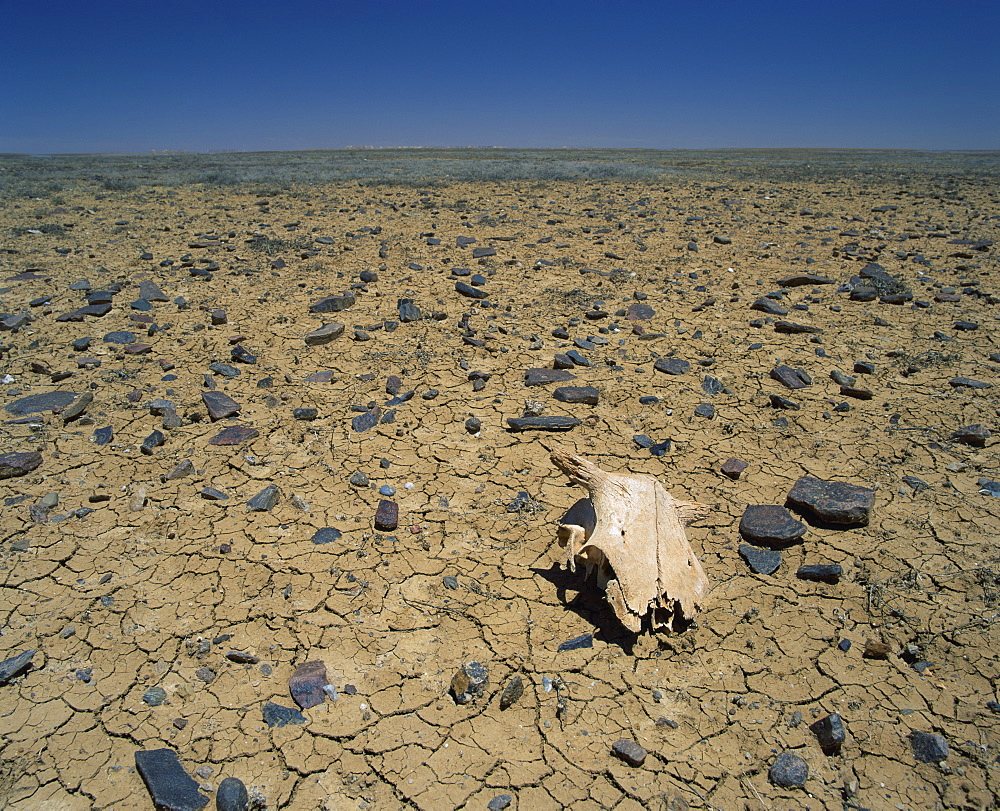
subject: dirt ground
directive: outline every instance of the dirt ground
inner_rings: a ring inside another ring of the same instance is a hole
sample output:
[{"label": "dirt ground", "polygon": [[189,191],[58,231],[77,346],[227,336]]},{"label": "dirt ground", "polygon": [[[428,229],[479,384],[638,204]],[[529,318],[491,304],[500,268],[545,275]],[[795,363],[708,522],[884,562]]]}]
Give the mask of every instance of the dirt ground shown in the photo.
[{"label": "dirt ground", "polygon": [[[149,809],[153,804],[133,760],[137,750],[172,749],[208,799],[223,778],[238,777],[271,809],[482,809],[505,793],[517,809],[991,809],[1000,790],[1000,664],[1000,500],[983,481],[1000,477],[995,438],[976,448],[951,437],[963,425],[997,429],[999,204],[996,183],[923,174],[881,180],[847,175],[821,181],[482,183],[420,189],[353,185],[248,192],[200,186],[63,192],[59,200],[8,200],[0,209],[0,312],[31,320],[0,335],[0,407],[41,392],[93,393],[83,415],[2,413],[0,453],[41,452],[39,467],[1,481],[0,661],[34,648],[31,666],[0,687],[0,807],[15,809]],[[612,471],[653,474],[675,495],[713,506],[687,533],[712,583],[698,620],[681,634],[627,633],[595,587],[559,566],[556,524],[581,494],[547,459],[558,444]],[[738,552],[740,519],[748,505],[780,505],[801,475],[876,488],[871,522],[847,528],[813,522],[771,575],[754,574]],[[302,712],[306,722],[268,726],[266,703],[294,708],[288,681],[298,664],[321,659],[337,696]],[[553,399],[557,384],[525,387],[524,374],[587,338],[573,385],[596,387],[597,406]],[[873,261],[913,295],[901,304],[854,300],[842,285]],[[509,430],[529,398],[582,423],[563,433]],[[489,683],[479,699],[458,705],[448,690],[456,670],[473,660],[487,667]],[[793,752],[809,765],[804,788],[780,788],[768,772],[780,752]],[[842,717],[847,737],[839,753],[825,754],[809,725],[833,712]],[[916,759],[910,732],[941,734],[950,750],[940,763]],[[238,415],[211,421],[202,395],[211,385],[240,404]],[[454,267],[485,276],[481,301],[457,293]],[[813,383],[793,392],[769,375],[779,364],[804,370]],[[106,315],[57,320],[116,286]],[[839,582],[798,579],[801,564],[841,564]],[[350,290],[356,302],[338,313],[310,313],[313,302]],[[647,749],[646,762],[634,767],[611,753],[620,738]],[[377,530],[373,522],[381,499],[398,503],[398,528]],[[347,328],[329,343],[307,345],[305,335],[334,321]],[[871,397],[843,395],[831,371],[854,376]],[[280,491],[273,509],[251,510],[246,503],[271,484]],[[209,444],[224,427],[253,427],[237,445]],[[143,280],[154,281],[167,299],[134,306]],[[780,291],[781,317],[750,308],[760,297]],[[524,695],[501,710],[501,692],[519,674]],[[658,357],[689,361],[679,376],[653,369]],[[361,432],[351,422],[374,404],[381,422]],[[778,279],[807,272],[832,281],[781,286]],[[635,442],[637,434],[671,445],[659,458]],[[749,464],[737,480],[719,471],[732,456]],[[414,396],[390,406],[389,375]],[[558,651],[561,642],[593,633],[592,647]],[[401,322],[398,300],[412,299],[422,316]],[[822,331],[788,333],[774,327],[782,319]],[[176,406],[175,421],[154,412],[159,397]],[[105,342],[114,331],[134,332],[135,344]],[[634,302],[653,308],[650,319],[629,318]],[[776,407],[770,394],[793,400],[799,409]]]}]

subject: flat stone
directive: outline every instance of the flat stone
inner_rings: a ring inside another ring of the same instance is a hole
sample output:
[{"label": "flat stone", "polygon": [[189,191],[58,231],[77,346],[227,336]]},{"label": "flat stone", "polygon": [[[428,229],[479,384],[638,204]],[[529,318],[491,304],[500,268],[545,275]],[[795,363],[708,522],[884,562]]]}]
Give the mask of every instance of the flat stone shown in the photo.
[{"label": "flat stone", "polygon": [[923,732],[918,730],[913,730],[909,735],[912,752],[917,760],[926,763],[936,763],[946,760],[949,755],[949,746],[946,739],[941,734]]},{"label": "flat stone", "polygon": [[231,349],[231,359],[235,362],[243,363],[249,365],[253,365],[258,362],[258,358],[242,346],[238,345]]},{"label": "flat stone", "polygon": [[800,509],[806,511],[820,520],[839,525],[867,525],[874,505],[875,493],[873,489],[844,482],[826,482],[810,476],[806,476],[799,479],[788,494],[788,501]]},{"label": "flat stone", "polygon": [[177,465],[168,473],[161,476],[160,478],[163,483],[176,480],[193,474],[195,470],[193,462],[189,459],[185,459]]},{"label": "flat stone", "polygon": [[965,387],[977,389],[983,389],[990,388],[991,384],[986,382],[964,377],[956,377],[949,380],[949,384],[953,387]]},{"label": "flat stone", "polygon": [[209,413],[210,418],[214,421],[236,415],[241,411],[241,405],[227,395],[218,391],[211,390],[202,392],[202,399]]},{"label": "flat stone", "polygon": [[694,410],[694,415],[708,419],[714,418],[716,414],[716,407],[710,403],[701,403]]},{"label": "flat stone", "polygon": [[559,651],[564,651],[575,650],[593,647],[593,634],[587,633],[560,643],[557,649]]},{"label": "flat stone", "polygon": [[985,426],[980,424],[975,424],[957,428],[950,436],[952,440],[975,447],[984,447],[986,442],[992,435],[991,431]]},{"label": "flat stone", "polygon": [[34,451],[32,452],[11,452],[0,454],[0,480],[22,476],[36,469],[42,462],[43,458],[40,452]]},{"label": "flat stone", "polygon": [[779,567],[781,563],[781,555],[779,551],[761,549],[745,544],[741,544],[737,549],[753,572],[765,575],[773,574]]},{"label": "flat stone", "polygon": [[[587,367],[591,367],[592,363],[589,359],[581,355],[576,349],[566,352],[565,354],[572,362],[574,366]],[[527,382],[526,385],[530,385]]]},{"label": "flat stone", "polygon": [[817,285],[832,284],[834,280],[821,275],[809,273],[793,273],[777,279],[777,284],[782,287],[794,287],[808,285]]},{"label": "flat stone", "polygon": [[513,796],[509,794],[499,794],[491,799],[487,804],[487,811],[503,811],[509,807],[513,801]]},{"label": "flat stone", "polygon": [[397,300],[397,305],[400,322],[407,323],[419,321],[422,317],[422,313],[419,307],[415,304],[413,299],[405,298]]},{"label": "flat stone", "polygon": [[93,393],[89,392],[85,392],[78,397],[60,413],[64,424],[82,416],[94,399]]},{"label": "flat stone", "polygon": [[837,564],[807,564],[799,567],[795,575],[800,579],[827,582],[836,582],[843,575],[843,569],[841,565]]},{"label": "flat stone", "polygon": [[280,490],[276,485],[270,484],[247,502],[250,511],[270,511],[276,504],[280,495]]},{"label": "flat stone", "polygon": [[325,370],[311,374],[304,378],[304,382],[310,382],[329,383],[333,381],[336,373],[332,370]]},{"label": "flat stone", "polygon": [[227,427],[209,440],[209,445],[220,446],[226,446],[237,445],[249,440],[255,438],[259,435],[259,431],[253,426],[235,426]]},{"label": "flat stone", "polygon": [[334,322],[332,323],[325,323],[320,327],[306,334],[303,339],[306,345],[311,346],[317,346],[326,344],[341,336],[345,330],[345,324]]},{"label": "flat stone", "polygon": [[840,391],[841,395],[863,400],[870,400],[874,396],[871,390],[864,388],[849,386],[841,386]]},{"label": "flat stone", "polygon": [[732,479],[738,479],[748,466],[748,463],[736,458],[729,458],[721,465],[720,470],[722,473]]},{"label": "flat stone", "polygon": [[162,748],[157,750],[136,751],[134,757],[136,766],[149,792],[154,807],[160,811],[197,811],[209,803],[209,799],[198,792],[198,784],[183,768],[176,753],[172,749]]},{"label": "flat stone", "polygon": [[126,345],[131,344],[136,342],[137,338],[134,333],[127,331],[114,331],[107,334],[103,338],[103,342],[111,344]]},{"label": "flat stone", "polygon": [[340,312],[347,309],[356,303],[355,297],[349,293],[343,293],[339,295],[332,295],[322,298],[310,305],[309,312],[320,314]]},{"label": "flat stone", "polygon": [[780,316],[784,316],[788,314],[788,310],[772,299],[762,297],[755,300],[751,305],[751,309],[773,315]]},{"label": "flat stone", "polygon": [[746,508],[739,525],[739,531],[744,538],[766,544],[785,544],[800,540],[807,530],[806,525],[794,518],[786,508],[776,505],[751,505]]},{"label": "flat stone", "polygon": [[233,777],[227,777],[220,782],[216,794],[216,811],[248,811],[250,800],[248,790],[240,779]]},{"label": "flat stone", "polygon": [[244,651],[230,651],[225,654],[225,658],[228,660],[238,664],[257,664],[260,660],[258,656]]},{"label": "flat stone", "polygon": [[620,739],[613,744],[611,749],[613,754],[626,763],[634,767],[639,767],[643,765],[647,756],[647,751],[639,744],[633,740],[625,739]]},{"label": "flat stone", "polygon": [[802,369],[794,369],[786,365],[780,365],[771,370],[770,375],[771,378],[781,383],[790,389],[800,389],[804,388],[812,383],[811,379]]},{"label": "flat stone", "polygon": [[378,424],[382,412],[380,406],[376,406],[352,419],[351,424],[354,431],[358,433],[363,433]]},{"label": "flat stone", "polygon": [[320,545],[334,542],[338,540],[342,537],[342,531],[333,527],[325,527],[317,530],[313,535],[311,539],[314,544]]},{"label": "flat stone", "polygon": [[473,253],[472,254],[473,258],[482,258],[496,255],[496,251],[495,248],[488,246],[481,246],[473,249]]},{"label": "flat stone", "polygon": [[469,703],[482,695],[488,683],[488,672],[486,667],[477,661],[471,661],[462,666],[453,677],[450,684],[450,691],[456,703],[461,704]]},{"label": "flat stone", "polygon": [[776,321],[774,324],[775,331],[780,333],[795,334],[805,333],[806,334],[821,334],[825,331],[818,327],[786,321]]},{"label": "flat stone", "polygon": [[296,668],[289,680],[289,689],[291,696],[301,709],[308,709],[323,703],[327,696],[325,689],[329,684],[325,663],[319,660],[304,662]]},{"label": "flat stone", "polygon": [[145,438],[140,447],[140,451],[146,455],[151,455],[155,448],[162,446],[165,442],[166,437],[160,430],[154,430]]},{"label": "flat stone", "polygon": [[555,382],[564,382],[576,379],[576,375],[564,370],[558,369],[533,368],[525,371],[524,385],[528,386],[543,385]]},{"label": "flat stone", "polygon": [[300,407],[293,409],[292,415],[294,419],[302,421],[312,421],[318,418],[318,409],[313,407]]},{"label": "flat stone", "polygon": [[138,296],[140,299],[152,302],[166,302],[170,300],[153,281],[148,279],[140,282]]},{"label": "flat stone", "polygon": [[629,305],[626,312],[626,318],[631,321],[642,320],[651,320],[655,315],[655,310],[649,305],[637,302]]},{"label": "flat stone", "polygon": [[92,436],[92,439],[97,446],[104,446],[110,443],[113,438],[113,426],[105,426],[95,430]]},{"label": "flat stone", "polygon": [[534,430],[567,431],[582,423],[580,419],[560,416],[535,416],[533,417],[507,418],[507,423],[511,430],[516,431]]},{"label": "flat stone", "polygon": [[298,709],[286,707],[268,701],[263,705],[262,712],[264,721],[271,727],[283,727],[289,724],[305,724],[307,720]]},{"label": "flat stone", "polygon": [[6,684],[9,681],[27,670],[37,650],[33,649],[29,649],[8,658],[0,662],[0,685]]},{"label": "flat stone", "polygon": [[515,675],[508,683],[500,697],[499,704],[501,710],[505,710],[518,701],[524,692],[523,681],[520,675]]},{"label": "flat stone", "polygon": [[833,713],[814,722],[809,728],[816,736],[822,750],[829,755],[839,753],[846,738],[846,731],[841,716],[837,713]]},{"label": "flat stone", "polygon": [[380,500],[375,513],[374,524],[376,530],[381,531],[392,531],[396,529],[398,525],[398,504],[392,500],[384,499]]},{"label": "flat stone", "polygon": [[7,412],[16,416],[24,416],[30,414],[51,411],[67,407],[77,398],[77,393],[66,391],[52,391],[22,397],[8,404],[4,407]]},{"label": "flat stone", "polygon": [[489,294],[487,291],[461,281],[457,281],[455,284],[455,291],[464,296],[475,299],[483,299],[488,298]]},{"label": "flat stone", "polygon": [[241,370],[231,365],[220,362],[214,362],[209,364],[209,370],[217,374],[221,375],[227,379],[233,379],[242,374]]},{"label": "flat stone", "polygon": [[599,400],[599,391],[594,387],[589,386],[581,387],[574,387],[569,386],[556,388],[553,394],[554,398],[562,402],[577,404],[597,405]]},{"label": "flat stone", "polygon": [[857,377],[845,373],[839,370],[835,369],[830,372],[831,379],[840,386],[853,387],[857,381]]},{"label": "flat stone", "polygon": [[769,779],[771,783],[784,788],[799,788],[804,786],[808,778],[808,764],[799,756],[789,752],[783,752],[776,757],[769,770]]},{"label": "flat stone", "polygon": [[205,487],[200,491],[200,495],[207,500],[215,501],[228,500],[229,496],[223,492],[215,488],[209,487]]},{"label": "flat stone", "polygon": [[654,369],[665,374],[676,375],[681,375],[687,373],[690,369],[690,364],[687,360],[672,358],[658,358],[654,364]]}]

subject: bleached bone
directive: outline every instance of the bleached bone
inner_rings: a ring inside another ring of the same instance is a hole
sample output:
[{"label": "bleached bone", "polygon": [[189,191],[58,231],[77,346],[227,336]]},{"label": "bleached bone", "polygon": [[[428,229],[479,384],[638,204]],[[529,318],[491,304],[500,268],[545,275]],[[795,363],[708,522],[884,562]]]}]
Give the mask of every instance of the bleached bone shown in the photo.
[{"label": "bleached bone", "polygon": [[574,572],[578,562],[585,567],[587,577],[594,573],[598,585],[606,590],[608,599],[619,620],[631,631],[640,632],[643,618],[649,614],[653,630],[665,628],[677,630],[697,613],[709,581],[686,538],[683,527],[708,511],[707,505],[676,499],[652,476],[614,474],[602,470],[592,463],[563,449],[551,451],[551,461],[575,483],[587,489],[590,498],[581,499],[565,514],[556,535],[565,552],[562,561]]}]

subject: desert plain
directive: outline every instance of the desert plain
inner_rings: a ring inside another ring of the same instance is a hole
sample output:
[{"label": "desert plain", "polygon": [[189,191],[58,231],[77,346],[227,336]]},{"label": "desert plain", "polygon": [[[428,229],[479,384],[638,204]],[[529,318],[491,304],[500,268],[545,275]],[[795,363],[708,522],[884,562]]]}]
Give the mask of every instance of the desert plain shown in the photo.
[{"label": "desert plain", "polygon": [[[1000,464],[998,460],[1000,155],[836,152],[528,153],[412,151],[277,156],[0,157],[0,617],[0,808],[21,809],[145,809],[178,791],[163,807],[214,807],[222,780],[241,780],[253,806],[274,809],[994,809],[1000,751]],[[558,521],[582,494],[548,459],[558,446],[614,472],[654,476],[673,495],[710,506],[686,531],[710,583],[699,615],[681,632],[627,631],[594,584],[559,564]],[[874,490],[863,520],[825,521],[787,499],[803,476]],[[160,751],[190,782],[150,788],[137,765],[137,753]],[[289,680],[308,662],[327,688],[297,704]],[[781,538],[751,527],[747,509],[771,505]]]}]

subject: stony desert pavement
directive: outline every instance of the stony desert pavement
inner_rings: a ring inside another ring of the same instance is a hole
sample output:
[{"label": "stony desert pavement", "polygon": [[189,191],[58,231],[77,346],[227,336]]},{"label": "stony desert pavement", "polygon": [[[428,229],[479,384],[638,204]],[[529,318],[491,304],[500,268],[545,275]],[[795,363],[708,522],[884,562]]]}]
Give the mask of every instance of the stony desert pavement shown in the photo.
[{"label": "stony desert pavement", "polygon": [[[1000,471],[996,451],[998,381],[998,168],[876,170],[816,157],[811,167],[765,161],[739,173],[720,160],[699,173],[642,180],[492,181],[418,185],[144,184],[121,191],[83,182],[43,197],[8,195],[0,206],[1,475],[0,807],[19,809],[153,808],[243,807],[237,778],[256,807],[302,809],[912,809],[997,807],[1000,713],[997,690],[1000,605]],[[561,566],[555,528],[582,493],[548,459],[561,446],[613,472],[654,475],[673,495],[712,507],[686,531],[711,583],[700,615],[681,633],[627,632],[597,589]]]}]

